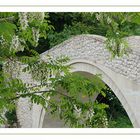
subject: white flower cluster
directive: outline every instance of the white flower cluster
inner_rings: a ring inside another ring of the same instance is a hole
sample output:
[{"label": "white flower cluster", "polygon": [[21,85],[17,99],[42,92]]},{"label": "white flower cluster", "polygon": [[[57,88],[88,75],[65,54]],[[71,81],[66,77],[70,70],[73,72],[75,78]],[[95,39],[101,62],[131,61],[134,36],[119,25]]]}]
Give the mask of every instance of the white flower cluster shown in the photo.
[{"label": "white flower cluster", "polygon": [[99,13],[97,14],[96,15],[96,19],[99,21],[101,18],[102,17],[100,13]]},{"label": "white flower cluster", "polygon": [[125,51],[126,47],[125,43],[122,42],[120,45],[120,52],[121,52]]},{"label": "white flower cluster", "polygon": [[82,114],[81,109],[81,108],[78,109],[76,105],[74,105],[75,112],[74,112],[77,118],[80,118],[81,116],[81,112]]},{"label": "white flower cluster", "polygon": [[51,98],[49,95],[46,97],[46,107],[48,107],[49,101]]},{"label": "white flower cluster", "polygon": [[33,38],[36,43],[36,46],[39,40],[40,35],[39,31],[40,30],[33,27],[32,28]]},{"label": "white flower cluster", "polygon": [[106,129],[108,126],[108,120],[106,116],[103,116],[102,119],[103,124]]},{"label": "white flower cluster", "polygon": [[110,41],[110,45],[113,46],[117,45],[116,44],[115,39],[112,38]]},{"label": "white flower cluster", "polygon": [[46,99],[48,102],[50,100],[50,96],[49,95]]},{"label": "white flower cluster", "polygon": [[80,117],[82,118],[80,119],[87,120],[89,119],[91,123],[92,119],[92,117],[93,117],[95,113],[93,109],[92,108],[88,110],[88,111],[83,114],[82,115],[82,111],[80,107],[79,109],[75,104],[74,106],[75,112],[74,112],[77,118],[81,118]]},{"label": "white flower cluster", "polygon": [[112,20],[108,15],[102,15],[101,13],[97,13],[96,15],[96,19],[99,21],[104,18],[106,19],[107,23],[108,24],[109,24],[113,21]]},{"label": "white flower cluster", "polygon": [[19,76],[21,68],[21,66],[20,62],[15,61],[8,59],[7,61],[3,63],[3,67],[2,68],[4,73],[8,73],[12,78],[17,78]]},{"label": "white flower cluster", "polygon": [[[45,17],[45,13],[43,12],[20,12],[19,15],[19,20],[21,27],[22,30],[26,30],[29,25],[29,23],[34,22],[34,21],[38,23],[36,24],[42,24],[43,21]],[[40,32],[39,28],[32,27],[33,38],[36,44],[34,45],[37,46],[39,39],[40,35],[39,31]]]},{"label": "white flower cluster", "polygon": [[4,46],[5,44],[6,43],[4,38],[2,34],[0,37],[0,45]]},{"label": "white flower cluster", "polygon": [[26,12],[20,12],[19,14],[19,18],[20,24],[22,29],[24,30],[29,26],[28,23],[33,21],[34,20],[40,21],[42,23],[44,19],[45,15],[45,13],[43,12],[30,12],[32,13]]},{"label": "white flower cluster", "polygon": [[108,15],[107,19],[107,23],[109,24],[113,21],[112,20]]},{"label": "white flower cluster", "polygon": [[78,122],[80,124],[82,124],[86,121],[90,121],[88,122],[92,123],[92,121],[94,121],[95,124],[98,125],[102,124],[103,126],[103,127],[107,128],[108,126],[108,120],[106,115],[103,115],[102,118],[99,119],[102,121],[98,122],[97,118],[93,120],[93,117],[94,117],[95,113],[93,109],[94,108],[91,108],[87,111],[83,113],[82,112],[81,108],[78,108],[75,104],[74,106],[74,110],[75,108],[74,112],[77,119],[81,118],[80,119]]},{"label": "white flower cluster", "polygon": [[91,123],[92,120],[92,116],[93,117],[95,113],[93,109],[92,108],[88,111],[87,111],[86,115],[86,119],[89,119]]},{"label": "white flower cluster", "polygon": [[14,35],[12,39],[11,46],[10,47],[10,51],[14,51],[13,50],[17,52],[18,51],[24,51],[24,47],[21,45],[20,40],[18,36]]},{"label": "white flower cluster", "polygon": [[[109,40],[108,45],[111,49],[112,51],[116,51],[117,47],[119,47],[119,53],[124,53],[126,51],[127,43],[123,42],[125,41],[120,42],[120,44],[117,44],[115,39],[113,38]],[[118,34],[120,33],[115,33]]]},{"label": "white flower cluster", "polygon": [[26,12],[20,12],[19,15],[19,20],[22,30],[25,30],[28,26],[28,13]]},{"label": "white flower cluster", "polygon": [[109,45],[113,51],[115,51],[117,46],[115,39],[114,40],[113,38],[109,40]]}]

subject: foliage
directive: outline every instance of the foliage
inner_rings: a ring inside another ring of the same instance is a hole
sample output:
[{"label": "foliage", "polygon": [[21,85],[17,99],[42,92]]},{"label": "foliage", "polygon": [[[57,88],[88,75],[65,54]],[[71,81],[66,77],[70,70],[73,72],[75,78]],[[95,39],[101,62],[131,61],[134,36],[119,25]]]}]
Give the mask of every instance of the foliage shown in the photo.
[{"label": "foliage", "polygon": [[7,121],[8,125],[7,127],[12,127],[10,128],[17,127],[16,125],[15,125],[17,121],[16,110],[15,109],[11,111],[7,111],[5,114],[5,117]]},{"label": "foliage", "polygon": [[72,23],[72,25],[64,25],[64,28],[62,32],[57,33],[57,32],[52,30],[52,31],[49,32],[48,38],[50,42],[50,47],[52,47],[62,42],[75,35],[86,34],[90,33],[91,29],[92,30],[94,29],[91,27],[89,27],[79,22],[77,23]]},{"label": "foliage", "polygon": [[104,97],[101,95],[100,94],[97,98],[97,101],[100,103],[104,103],[108,105],[110,107],[106,109],[107,116],[108,120],[108,127],[111,128],[131,128],[133,127],[131,122],[125,110],[119,100],[110,88],[106,85],[106,89],[103,91],[106,93],[106,97]]},{"label": "foliage", "polygon": [[[72,127],[107,127],[108,123],[107,122],[105,108],[108,107],[106,104],[100,104],[96,101],[93,105],[92,99],[95,93],[100,92],[105,96],[102,90],[105,87],[98,75],[93,77],[93,79],[88,79],[76,74],[72,74],[69,72],[70,68],[66,65],[68,58],[62,56],[62,57],[54,59],[50,56],[46,56],[47,61],[44,61],[40,56],[34,49],[38,44],[40,38],[46,38],[47,34],[47,31],[53,27],[49,23],[48,18],[48,14],[42,13],[1,13],[0,16],[0,51],[1,49],[0,56],[1,67],[0,76],[0,119],[2,124],[2,122],[6,123],[5,112],[12,112],[16,107],[16,101],[20,98],[26,98],[30,99],[32,103],[40,104],[47,110],[49,107],[52,114],[59,113],[59,117]],[[20,71],[30,73],[34,80],[38,81],[39,84],[34,85],[25,83],[19,78]],[[77,98],[81,96],[85,97],[89,100],[84,104],[81,99]],[[10,120],[8,120],[9,123],[14,123]],[[63,91],[59,92],[61,88]],[[66,90],[66,93],[62,92]]]},{"label": "foliage", "polygon": [[[139,25],[140,27],[139,13],[66,13],[22,13],[0,13],[0,123],[6,123],[5,112],[13,112],[16,107],[16,103],[19,98],[26,98],[30,99],[32,103],[40,104],[53,115],[58,115],[69,127],[108,127],[108,112],[105,111],[109,106],[105,103],[101,103],[97,101],[93,102],[93,98],[97,93],[101,93],[103,97],[106,96],[105,92],[106,86],[101,80],[101,76],[96,75],[91,78],[87,78],[77,74],[70,73],[70,67],[65,64],[70,60],[64,56],[55,59],[50,56],[46,56],[47,61],[44,61],[40,56],[38,52],[42,52],[42,48],[38,48],[44,43],[51,47],[74,35],[86,33],[103,35],[107,37],[106,46],[111,53],[113,57],[117,56],[121,56],[125,53],[127,53],[127,43],[123,38],[130,35],[140,34]],[[39,84],[31,85],[32,84],[23,83],[18,76],[21,71],[30,74],[34,80],[38,81]],[[8,119],[9,123],[14,123]],[[44,51],[48,48],[44,47]]]},{"label": "foliage", "polygon": [[[95,76],[91,79],[86,78],[81,76],[77,74],[71,74],[73,75],[69,75],[62,77],[62,79],[55,83],[55,87],[60,87],[63,89],[58,91],[58,97],[50,98],[51,105],[50,103],[50,113],[55,114],[53,113],[59,114],[60,118],[60,119],[64,119],[65,122],[68,126],[73,127],[107,127],[106,112],[103,110],[108,107],[106,104],[98,104],[98,102],[93,102],[93,98],[97,92],[101,92],[103,96],[104,94],[101,89],[105,88],[105,86],[98,76]],[[53,97],[53,92],[52,95]]]},{"label": "foliage", "polygon": [[114,12],[107,13],[105,12],[98,13],[94,12],[96,13],[66,13],[68,14],[62,13],[57,13],[49,14],[51,23],[54,25],[55,31],[53,32],[51,31],[48,36],[50,44],[50,47],[52,47],[57,44],[58,44],[72,36],[75,35],[83,33],[86,34],[96,34],[101,35],[107,37],[106,46],[106,47],[111,53],[113,57],[117,56],[121,56],[128,53],[127,48],[129,47],[125,39],[123,38],[132,35],[140,35],[140,13]]},{"label": "foliage", "polygon": [[118,115],[119,117],[113,120],[112,118],[111,122],[110,120],[108,125],[109,127],[110,128],[133,128],[132,124],[127,116],[119,114]]},{"label": "foliage", "polygon": [[[48,20],[47,19],[48,15],[43,13],[0,13],[0,62],[1,66],[0,77],[0,120],[1,122],[5,122],[6,120],[4,116],[4,115],[7,110],[11,112],[11,111],[15,109],[16,99],[18,99],[18,94],[16,93],[24,92],[26,88],[26,85],[19,79],[12,76],[17,72],[16,70],[19,66],[22,61],[26,59],[30,60],[30,61],[34,59],[34,61],[37,59],[38,53],[33,50],[32,48],[36,47],[38,43],[39,38],[42,37],[46,38],[46,31],[50,29],[51,27]],[[29,57],[19,56],[18,53],[23,52],[28,52],[27,54],[31,56]]]}]

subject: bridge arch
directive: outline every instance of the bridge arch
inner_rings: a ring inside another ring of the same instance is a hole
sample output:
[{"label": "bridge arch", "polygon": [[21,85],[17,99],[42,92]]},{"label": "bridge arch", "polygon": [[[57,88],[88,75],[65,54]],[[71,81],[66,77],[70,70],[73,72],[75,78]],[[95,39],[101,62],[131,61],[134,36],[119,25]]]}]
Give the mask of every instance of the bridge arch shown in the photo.
[{"label": "bridge arch", "polygon": [[[81,59],[76,59],[69,62],[69,65],[72,67],[71,72],[85,72],[93,75],[97,74],[101,74],[102,75],[102,79],[111,89],[120,101],[129,117],[134,127],[138,127],[139,125],[136,118],[134,113],[133,110],[129,104],[129,101],[125,95],[125,90],[122,89],[122,85],[123,86],[121,83],[121,88],[118,83],[117,85],[118,79],[118,75],[115,74],[108,69],[103,67],[100,65],[92,61]],[[44,120],[46,113],[43,109],[40,114],[40,116],[39,127],[43,127]],[[119,76],[119,80],[124,81],[125,81],[124,77],[120,77],[120,74]],[[125,88],[127,88],[128,87],[123,87]]]},{"label": "bridge arch", "polygon": [[[110,61],[110,54],[106,48],[104,47],[104,43],[106,39],[105,37],[94,35],[79,35],[68,40],[45,52],[45,53],[41,54],[41,58],[46,62],[46,55],[49,54],[55,58],[55,57],[63,55],[68,56],[71,61],[67,64],[72,66],[71,72],[78,72],[82,71],[91,74],[102,74],[102,79],[112,90],[118,98],[122,104],[128,115],[134,127],[140,127],[140,109],[139,105],[140,99],[140,46],[139,48],[140,41],[140,37],[136,36],[126,38],[128,41],[131,51],[129,56],[125,56],[121,58],[116,58]],[[39,106],[35,104],[31,105],[25,101],[19,102],[17,112],[19,121],[22,127],[42,127],[44,119],[46,112]],[[21,79],[26,82],[31,82],[29,78],[23,74]],[[26,103],[26,109],[24,109]],[[29,112],[29,107],[31,109]]]}]

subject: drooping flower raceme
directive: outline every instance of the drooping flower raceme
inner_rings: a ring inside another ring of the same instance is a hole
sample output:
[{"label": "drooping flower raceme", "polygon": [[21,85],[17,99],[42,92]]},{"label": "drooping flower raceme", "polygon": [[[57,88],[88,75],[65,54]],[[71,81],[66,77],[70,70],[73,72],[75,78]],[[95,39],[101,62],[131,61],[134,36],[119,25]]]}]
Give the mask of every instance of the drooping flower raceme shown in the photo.
[{"label": "drooping flower raceme", "polygon": [[40,30],[35,28],[35,27],[32,27],[33,38],[36,44],[36,46],[39,40],[40,35],[39,31]]},{"label": "drooping flower raceme", "polygon": [[2,34],[0,37],[0,45],[4,46],[5,44],[6,43],[4,38]]},{"label": "drooping flower raceme", "polygon": [[19,15],[19,20],[21,27],[22,30],[26,30],[26,29],[28,26],[28,13],[26,12],[20,12]]},{"label": "drooping flower raceme", "polygon": [[109,24],[113,21],[112,20],[108,15],[107,19],[107,23]]},{"label": "drooping flower raceme", "polygon": [[20,51],[24,51],[24,47],[21,45],[19,37],[16,35],[15,34],[12,38],[10,49],[10,51],[16,51],[14,52]]},{"label": "drooping flower raceme", "polygon": [[78,109],[76,105],[74,105],[74,107],[75,111],[74,109],[76,117],[79,118],[80,117],[82,112],[81,113],[81,108]]},{"label": "drooping flower raceme", "polygon": [[86,119],[89,119],[91,123],[92,120],[92,116],[93,117],[95,113],[93,109],[91,108],[88,112],[87,110]]},{"label": "drooping flower raceme", "polygon": [[108,120],[106,116],[103,116],[102,119],[104,127],[107,128],[108,126]]}]

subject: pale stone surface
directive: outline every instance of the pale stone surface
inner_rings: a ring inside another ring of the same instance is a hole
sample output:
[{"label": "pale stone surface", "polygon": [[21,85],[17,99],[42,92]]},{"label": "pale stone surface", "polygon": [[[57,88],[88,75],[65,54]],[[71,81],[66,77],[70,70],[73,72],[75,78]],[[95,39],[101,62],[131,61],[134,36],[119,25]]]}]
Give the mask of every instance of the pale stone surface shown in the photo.
[{"label": "pale stone surface", "polygon": [[124,75],[130,79],[140,83],[140,59],[140,46],[139,48],[140,41],[140,37],[136,36],[127,38],[131,51],[129,54],[129,56],[126,56],[126,55],[121,58],[116,58],[111,61],[111,57],[110,54],[106,48],[104,43],[105,39],[104,37],[92,35],[79,35],[68,40],[48,51],[42,54],[43,55],[50,53],[49,54],[55,57],[63,55],[70,57],[72,59],[82,58],[88,60],[92,60],[95,62],[101,63],[107,67],[111,69],[115,72],[119,73],[122,75]]},{"label": "pale stone surface", "polygon": [[[140,41],[140,37],[134,36],[126,38],[128,41],[130,47],[130,51],[129,56],[124,56],[121,58],[116,58],[112,60],[109,52],[105,47],[105,38],[100,36],[94,35],[80,35],[72,38],[66,41],[46,52],[41,55],[42,59],[46,61],[46,54],[49,54],[55,58],[55,57],[63,55],[63,56],[67,56],[71,59],[69,63],[72,67],[72,72],[76,72],[80,71],[89,73],[94,74],[101,73],[103,77],[103,81],[110,87],[119,99],[129,116],[134,127],[140,127],[140,109],[139,105],[140,99],[140,45],[139,47]],[[19,102],[17,111],[18,115],[19,122],[22,127],[42,127],[48,124],[44,124],[46,119],[45,111],[41,107],[36,105],[32,105],[26,101]],[[26,74],[22,73],[21,76],[22,80],[26,82],[30,82],[35,83],[35,81],[31,80],[31,77]],[[47,125],[49,127],[51,123]]]}]

